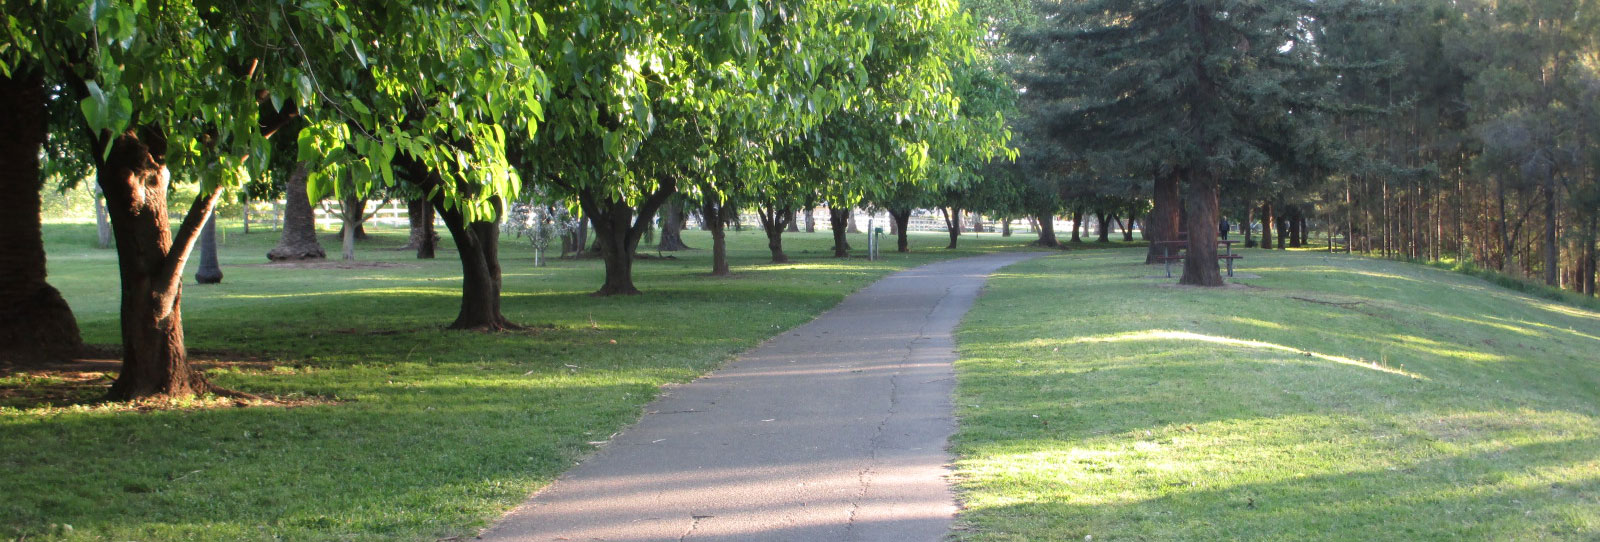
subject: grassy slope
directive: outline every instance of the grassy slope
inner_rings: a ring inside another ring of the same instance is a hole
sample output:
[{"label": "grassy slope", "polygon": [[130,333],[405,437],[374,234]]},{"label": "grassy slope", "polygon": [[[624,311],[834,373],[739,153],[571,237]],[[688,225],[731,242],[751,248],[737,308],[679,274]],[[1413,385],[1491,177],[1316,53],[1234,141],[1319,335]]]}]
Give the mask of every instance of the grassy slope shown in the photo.
[{"label": "grassy slope", "polygon": [[[1241,268],[1261,278],[1240,280],[1251,288],[1207,290],[1160,286],[1135,250],[1072,253],[1015,266],[994,280],[958,335],[963,356],[958,406],[963,425],[956,441],[966,510],[960,539],[977,541],[1096,540],[1597,540],[1600,533],[1600,314],[1505,291],[1478,279],[1420,266],[1358,258],[1249,250]],[[1344,303],[1325,306],[1292,297]]]},{"label": "grassy slope", "polygon": [[[504,311],[514,322],[555,326],[532,333],[490,335],[442,330],[458,310],[460,266],[449,249],[433,261],[417,261],[407,252],[383,250],[403,243],[403,231],[384,231],[358,248],[358,259],[393,264],[384,268],[298,269],[262,266],[276,233],[242,235],[234,228],[220,254],[227,278],[220,286],[186,286],[183,309],[190,347],[245,353],[283,362],[275,369],[214,370],[214,382],[259,394],[335,396],[341,404],[304,407],[131,412],[103,408],[35,409],[0,408],[0,539],[225,540],[428,540],[471,533],[557,475],[637,415],[660,384],[690,380],[761,340],[808,320],[850,292],[894,270],[956,255],[1019,247],[1029,237],[963,236],[964,250],[945,251],[939,234],[916,238],[912,256],[893,254],[878,262],[833,260],[826,233],[786,235],[792,265],[766,266],[765,238],[755,231],[730,235],[735,279],[710,279],[707,250],[680,253],[677,261],[643,261],[634,267],[644,297],[598,299],[586,296],[602,282],[599,261],[561,262],[533,269],[530,250],[514,239],[506,240]],[[51,225],[46,227],[52,278],[74,308],[88,343],[118,343],[115,254],[91,248],[93,225]],[[691,231],[686,240],[694,247],[710,246],[704,234]],[[336,255],[338,241],[326,235],[323,246]],[[0,385],[20,385],[15,376]]]}]

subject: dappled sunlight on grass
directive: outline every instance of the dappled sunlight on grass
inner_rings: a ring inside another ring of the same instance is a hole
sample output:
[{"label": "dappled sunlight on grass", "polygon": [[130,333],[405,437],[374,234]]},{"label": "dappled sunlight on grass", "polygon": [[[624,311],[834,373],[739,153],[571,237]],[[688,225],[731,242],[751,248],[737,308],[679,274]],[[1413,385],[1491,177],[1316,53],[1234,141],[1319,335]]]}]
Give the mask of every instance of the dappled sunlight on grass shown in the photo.
[{"label": "dappled sunlight on grass", "polygon": [[1146,331],[1075,338],[1056,342],[1065,345],[1100,342],[1110,343],[1132,341],[1195,341],[1236,347],[1261,349],[1293,353],[1346,365],[1415,378],[1424,378],[1419,375],[1399,369],[1381,366],[1375,363],[1299,349],[1272,343],[1179,331],[1161,330]]},{"label": "dappled sunlight on grass", "polygon": [[[206,373],[217,385],[266,396],[325,398],[336,403],[299,407],[130,412],[54,409],[48,414],[0,410],[0,538],[42,539],[52,524],[72,524],[80,540],[434,540],[467,537],[566,469],[636,417],[663,385],[696,379],[737,353],[807,320],[872,281],[902,268],[984,251],[1021,249],[1027,238],[964,238],[960,252],[926,248],[874,262],[823,256],[827,233],[786,235],[794,265],[770,266],[761,232],[729,233],[730,262],[741,276],[727,280],[707,277],[711,254],[705,250],[679,251],[672,260],[640,260],[633,268],[642,296],[590,298],[604,279],[600,260],[556,260],[534,269],[526,243],[503,243],[503,311],[510,320],[533,329],[498,333],[446,331],[459,309],[461,274],[447,235],[436,260],[417,260],[412,252],[393,250],[406,242],[406,229],[368,226],[373,239],[357,243],[357,264],[262,265],[278,234],[229,234],[220,248],[225,283],[215,286],[185,285],[183,311],[190,350],[218,352],[225,364]],[[96,233],[90,223],[49,229],[50,277],[73,307],[87,342],[109,346],[120,341],[114,252],[89,249]],[[690,246],[711,246],[704,232],[685,232]],[[337,251],[338,243],[323,232],[324,248]]]},{"label": "dappled sunlight on grass", "polygon": [[1465,276],[1393,262],[1249,250],[1246,289],[1153,288],[1138,277],[1143,251],[1128,250],[1079,258],[1077,254],[1020,264],[993,281],[959,333],[957,471],[965,508],[956,538],[964,541],[1093,540],[1583,540],[1600,539],[1600,372],[1595,371],[1592,336],[1600,336],[1600,325],[1586,317],[1544,310],[1543,303]]}]

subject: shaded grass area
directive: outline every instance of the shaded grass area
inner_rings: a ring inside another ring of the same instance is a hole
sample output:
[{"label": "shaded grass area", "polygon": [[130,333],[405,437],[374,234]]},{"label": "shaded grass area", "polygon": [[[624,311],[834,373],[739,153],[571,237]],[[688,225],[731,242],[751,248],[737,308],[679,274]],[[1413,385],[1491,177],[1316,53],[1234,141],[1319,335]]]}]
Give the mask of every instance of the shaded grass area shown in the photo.
[{"label": "shaded grass area", "polygon": [[958,469],[965,510],[957,539],[975,541],[1096,540],[1595,540],[1600,537],[1600,355],[1600,313],[1511,292],[1472,277],[1423,266],[1339,255],[1249,250],[1241,271],[1261,276],[1228,289],[1179,288],[1151,278],[1137,250],[1070,253],[1014,266],[995,277],[960,331]]},{"label": "shaded grass area", "polygon": [[[535,269],[525,242],[504,239],[505,314],[531,331],[493,334],[444,331],[458,310],[460,271],[448,238],[435,261],[417,261],[410,252],[392,250],[404,242],[405,231],[372,228],[374,239],[358,244],[357,265],[267,265],[263,254],[277,241],[276,233],[243,234],[229,227],[220,256],[226,277],[220,286],[185,285],[183,309],[188,342],[204,358],[249,358],[249,363],[221,363],[207,373],[221,386],[266,396],[319,400],[294,408],[201,408],[137,411],[101,404],[49,406],[14,403],[0,408],[0,539],[57,540],[427,540],[471,535],[635,419],[662,384],[691,380],[760,341],[814,317],[849,293],[892,271],[932,261],[987,251],[1021,249],[1031,236],[964,235],[961,250],[946,251],[940,234],[917,236],[912,255],[888,254],[882,261],[832,259],[828,233],[786,235],[791,264],[768,265],[764,238],[758,231],[729,232],[734,278],[711,278],[708,250],[678,252],[675,259],[636,262],[636,281],[646,296],[592,299],[603,278],[601,261],[560,261]],[[47,224],[51,279],[75,309],[87,343],[112,346],[119,341],[115,254],[93,248],[93,224]],[[0,379],[0,389],[61,384],[61,376],[14,374]],[[690,246],[709,247],[704,233],[687,232]],[[323,245],[336,254],[338,242],[329,234]]]}]

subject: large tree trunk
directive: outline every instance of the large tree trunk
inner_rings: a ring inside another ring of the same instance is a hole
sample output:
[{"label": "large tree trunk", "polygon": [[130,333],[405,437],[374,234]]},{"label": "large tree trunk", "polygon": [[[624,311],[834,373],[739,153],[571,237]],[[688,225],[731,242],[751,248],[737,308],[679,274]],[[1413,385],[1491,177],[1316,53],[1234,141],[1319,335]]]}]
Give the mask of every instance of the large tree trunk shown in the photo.
[{"label": "large tree trunk", "polygon": [[1219,184],[1215,175],[1205,171],[1193,171],[1189,177],[1189,191],[1185,197],[1188,225],[1188,244],[1180,284],[1213,287],[1224,286],[1216,257],[1219,214]]},{"label": "large tree trunk", "polygon": [[267,258],[273,261],[324,259],[326,255],[316,236],[314,212],[308,197],[306,184],[309,173],[305,163],[298,163],[286,181],[286,203],[283,215],[281,236],[278,245],[267,253]]},{"label": "large tree trunk", "polygon": [[1013,234],[1012,224],[1013,220],[1012,218],[1005,218],[1002,222],[1002,237],[1011,237]]},{"label": "large tree trunk", "polygon": [[686,225],[686,214],[684,208],[684,203],[681,196],[675,196],[661,208],[661,234],[657,247],[658,251],[671,251],[690,250],[691,248],[683,242],[681,233]]},{"label": "large tree trunk", "polygon": [[635,217],[635,209],[624,200],[612,199],[609,193],[595,188],[584,188],[579,191],[579,200],[584,212],[593,222],[594,230],[606,268],[604,285],[592,295],[599,296],[622,295],[636,295],[641,293],[633,283],[631,272],[634,253],[643,234],[654,218],[656,212],[676,191],[675,179],[668,178],[661,181],[659,188],[641,203]]},{"label": "large tree trunk", "polygon": [[731,272],[728,262],[725,235],[725,220],[724,215],[726,202],[717,201],[713,191],[708,189],[701,192],[705,195],[701,207],[701,215],[703,224],[711,233],[713,244],[712,251],[713,255],[712,276],[729,276]]},{"label": "large tree trunk", "polygon": [[1286,239],[1288,236],[1288,221],[1286,217],[1280,216],[1277,219],[1277,228],[1278,228],[1276,241],[1278,250],[1286,250]]},{"label": "large tree trunk", "polygon": [[218,263],[216,237],[215,212],[211,212],[208,216],[200,233],[199,245],[200,251],[200,263],[195,276],[196,281],[201,284],[217,284],[223,280],[224,275]]},{"label": "large tree trunk", "polygon": [[187,358],[181,316],[181,274],[204,218],[212,212],[220,190],[199,194],[174,237],[167,214],[169,175],[163,161],[166,142],[154,130],[142,134],[132,129],[105,143],[102,138],[91,152],[110,144],[110,154],[97,165],[97,181],[105,195],[118,254],[122,296],[121,319],[124,364],[107,395],[114,400],[157,397],[186,397],[214,390]]},{"label": "large tree trunk", "polygon": [[946,249],[956,249],[958,246],[958,239],[962,231],[961,214],[961,209],[954,207],[940,207],[941,213],[945,221],[949,238],[949,242]]},{"label": "large tree trunk", "polygon": [[1101,211],[1096,211],[1095,216],[1097,223],[1097,242],[1104,243],[1109,243],[1109,236],[1110,230],[1109,217],[1108,213]]},{"label": "large tree trunk", "polygon": [[1130,211],[1122,225],[1123,241],[1126,242],[1130,242],[1134,241],[1132,232],[1133,224],[1135,217],[1135,212]]},{"label": "large tree trunk", "polygon": [[909,246],[907,229],[912,210],[908,208],[906,209],[891,209],[889,212],[896,231],[897,243],[897,251],[903,253],[909,252]]},{"label": "large tree trunk", "polygon": [[1081,231],[1080,225],[1081,225],[1084,213],[1081,209],[1074,209],[1072,212],[1072,219],[1073,225],[1070,240],[1071,243],[1081,243],[1080,231]]},{"label": "large tree trunk", "polygon": [[[522,328],[504,317],[501,311],[502,272],[498,259],[498,244],[499,226],[496,221],[483,221],[467,222],[459,207],[446,208],[442,194],[432,200],[432,206],[445,223],[456,245],[463,271],[462,299],[457,318],[448,328],[495,331]],[[501,210],[501,202],[495,201],[497,215]]]},{"label": "large tree trunk", "polygon": [[805,233],[815,233],[815,226],[814,205],[808,205],[807,209],[804,211]]},{"label": "large tree trunk", "polygon": [[857,224],[854,209],[848,209],[846,216],[847,232],[850,234],[858,234],[862,233]]},{"label": "large tree trunk", "polygon": [[847,237],[847,231],[849,216],[851,213],[849,209],[838,209],[830,207],[829,212],[831,229],[834,241],[834,257],[841,258],[848,257],[848,252],[850,248]]},{"label": "large tree trunk", "polygon": [[1262,209],[1262,216],[1261,221],[1262,225],[1261,248],[1266,249],[1271,249],[1273,242],[1273,229],[1277,220],[1274,214],[1274,209],[1271,201],[1263,202]]},{"label": "large tree trunk", "polygon": [[773,206],[767,203],[762,203],[759,210],[759,220],[768,239],[768,247],[771,254],[771,263],[787,263],[789,260],[782,248],[782,236],[787,227],[792,223],[794,214],[791,208]]},{"label": "large tree trunk", "polygon": [[789,225],[786,232],[793,233],[797,233],[801,231],[799,227],[799,210],[794,210],[789,217]]},{"label": "large tree trunk", "polygon": [[1183,201],[1179,198],[1181,179],[1177,170],[1167,174],[1156,174],[1155,179],[1155,189],[1150,197],[1154,206],[1150,211],[1150,217],[1144,221],[1145,238],[1150,241],[1150,247],[1144,254],[1145,264],[1161,264],[1157,257],[1162,257],[1162,249],[1154,241],[1178,241],[1178,209]]},{"label": "large tree trunk", "polygon": [[15,67],[11,77],[0,76],[0,104],[7,111],[0,116],[0,188],[6,195],[0,201],[0,264],[0,365],[58,360],[72,357],[82,346],[79,329],[69,307],[58,291],[47,283],[46,255],[42,239],[40,191],[42,187],[40,150],[48,134],[45,113],[45,87],[40,72],[24,65]]},{"label": "large tree trunk", "polygon": [[1043,214],[1036,217],[1038,238],[1034,243],[1035,245],[1050,248],[1059,248],[1060,244],[1056,236],[1054,228],[1054,216],[1051,214]]}]

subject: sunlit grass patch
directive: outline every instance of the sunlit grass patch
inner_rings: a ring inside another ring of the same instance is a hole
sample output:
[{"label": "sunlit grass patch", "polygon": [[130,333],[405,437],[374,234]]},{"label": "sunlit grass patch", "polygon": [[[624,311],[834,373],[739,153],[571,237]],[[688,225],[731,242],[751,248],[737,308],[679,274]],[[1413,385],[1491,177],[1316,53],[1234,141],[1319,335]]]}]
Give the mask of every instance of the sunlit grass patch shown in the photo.
[{"label": "sunlit grass patch", "polygon": [[[635,279],[645,296],[590,298],[604,278],[600,260],[557,260],[535,269],[528,245],[505,238],[503,312],[530,330],[499,333],[446,331],[459,307],[460,265],[447,237],[435,260],[417,260],[411,251],[394,250],[405,242],[405,230],[369,227],[374,239],[357,244],[357,263],[269,265],[263,256],[277,240],[276,232],[243,235],[233,226],[220,252],[225,281],[210,287],[186,282],[182,307],[188,344],[199,359],[246,357],[252,361],[208,368],[207,376],[220,386],[282,401],[304,401],[293,408],[198,408],[220,398],[195,398],[193,408],[132,409],[92,404],[92,389],[78,408],[45,396],[0,398],[0,540],[431,540],[470,536],[638,417],[663,384],[692,380],[767,338],[813,318],[855,290],[899,269],[957,256],[1023,248],[1031,237],[963,236],[961,250],[945,251],[942,235],[917,235],[912,254],[888,253],[879,261],[833,259],[827,232],[785,235],[792,265],[772,266],[760,231],[730,232],[730,258],[738,278],[710,278],[709,238],[702,232],[685,233],[692,250],[634,263]],[[52,280],[79,317],[85,340],[114,351],[118,341],[116,261],[112,251],[92,249],[93,224],[50,224],[45,229]],[[61,385],[62,378],[11,375],[0,381],[0,389],[21,390]],[[87,381],[103,389],[114,364]],[[324,247],[337,252],[338,240],[324,234]]]},{"label": "sunlit grass patch", "polygon": [[1248,251],[1249,289],[1163,289],[1131,270],[1143,253],[1124,250],[1068,254],[1018,265],[993,280],[960,332],[958,470],[965,509],[957,539],[978,541],[1105,540],[1593,540],[1600,536],[1600,382],[1596,314],[1582,309],[1548,310],[1548,302],[1436,269],[1365,259]]}]

